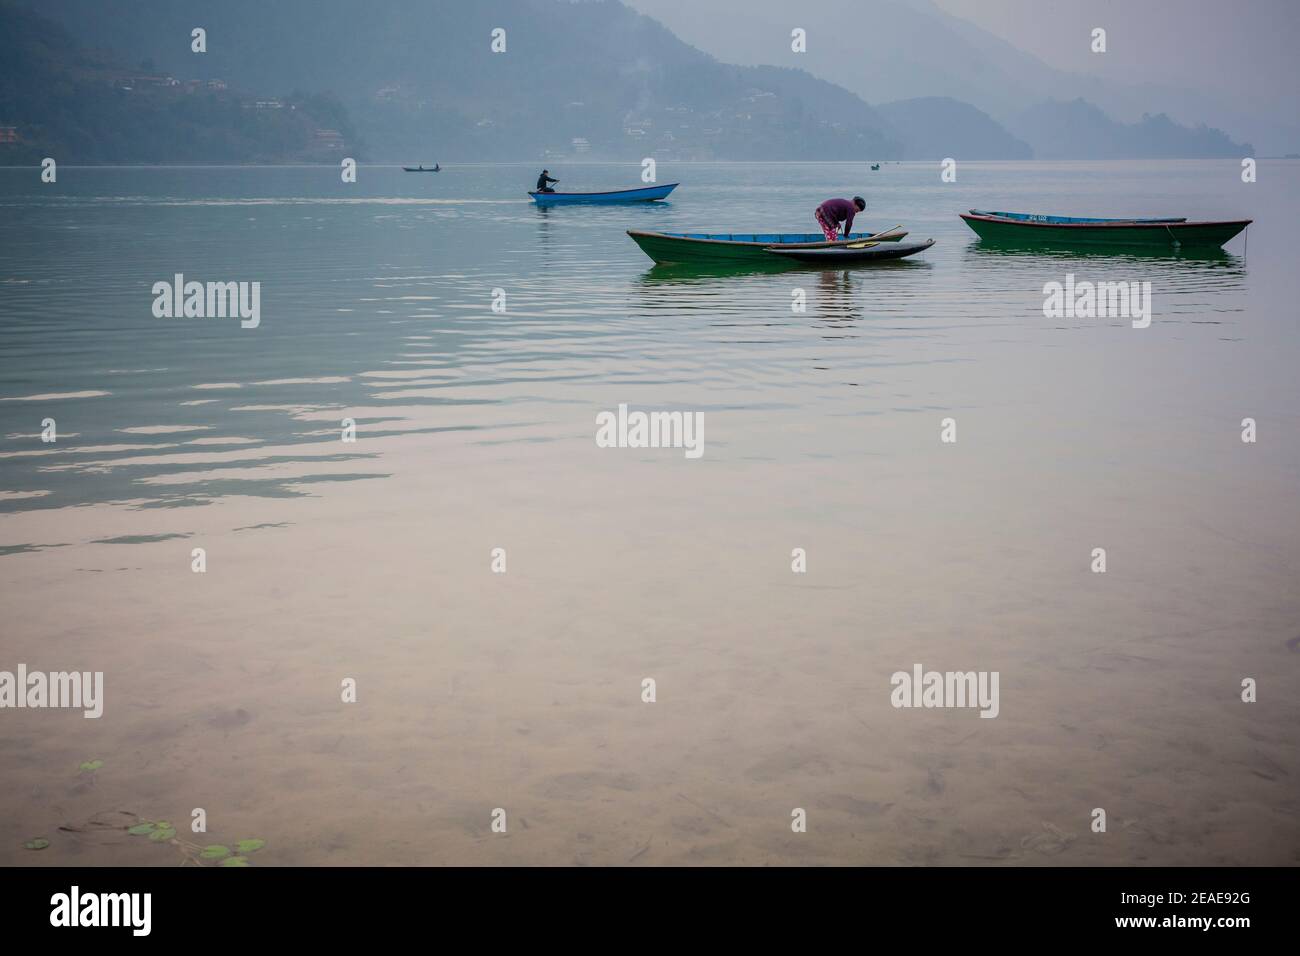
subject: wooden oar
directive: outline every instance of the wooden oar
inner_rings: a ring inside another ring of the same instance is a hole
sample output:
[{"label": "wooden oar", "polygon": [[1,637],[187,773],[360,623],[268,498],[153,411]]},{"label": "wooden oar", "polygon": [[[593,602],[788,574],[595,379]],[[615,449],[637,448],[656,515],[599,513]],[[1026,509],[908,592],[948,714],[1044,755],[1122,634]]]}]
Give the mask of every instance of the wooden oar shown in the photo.
[{"label": "wooden oar", "polygon": [[[895,226],[872,235],[879,236],[884,236],[903,228],[902,224],[897,224]],[[884,241],[882,240],[872,240],[875,241]]]},{"label": "wooden oar", "polygon": [[[846,241],[841,239],[832,244],[827,243],[833,247],[848,248],[855,249],[866,248],[884,240],[877,239],[867,240],[862,240],[841,246],[838,244]],[[883,236],[893,232],[902,228],[901,223],[895,226],[871,235],[878,236]]]}]

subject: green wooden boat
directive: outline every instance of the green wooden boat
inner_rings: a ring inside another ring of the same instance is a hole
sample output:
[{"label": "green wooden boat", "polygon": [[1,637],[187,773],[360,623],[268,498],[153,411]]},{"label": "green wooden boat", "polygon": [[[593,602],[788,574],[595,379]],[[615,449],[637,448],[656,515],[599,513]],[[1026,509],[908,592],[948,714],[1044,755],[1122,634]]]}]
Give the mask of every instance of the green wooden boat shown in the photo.
[{"label": "green wooden boat", "polygon": [[769,263],[776,258],[771,252],[783,249],[805,249],[832,248],[869,240],[881,242],[897,242],[908,234],[900,226],[877,233],[856,233],[830,243],[819,233],[670,233],[636,230],[627,230],[628,234],[648,256],[658,263]]},{"label": "green wooden boat", "polygon": [[998,244],[1046,246],[1065,248],[1098,247],[1185,248],[1219,248],[1250,225],[1253,220],[1192,222],[1181,219],[1101,219],[973,210],[960,216],[982,240]]}]

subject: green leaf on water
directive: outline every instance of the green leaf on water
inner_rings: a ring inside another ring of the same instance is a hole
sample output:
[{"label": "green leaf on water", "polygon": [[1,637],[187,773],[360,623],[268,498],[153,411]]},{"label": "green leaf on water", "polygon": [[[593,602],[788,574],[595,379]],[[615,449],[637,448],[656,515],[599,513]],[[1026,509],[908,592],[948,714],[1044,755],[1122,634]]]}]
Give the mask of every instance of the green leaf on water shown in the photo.
[{"label": "green leaf on water", "polygon": [[223,860],[219,865],[223,867],[247,867],[250,865],[248,860],[241,856],[234,856]]},{"label": "green leaf on water", "polygon": [[42,838],[35,838],[35,839],[25,842],[24,847],[30,850],[41,850],[47,848],[50,844],[49,840]]},{"label": "green leaf on water", "polygon": [[155,824],[151,822],[143,822],[127,829],[128,834],[133,835],[143,835],[150,834],[155,828]]},{"label": "green leaf on water", "polygon": [[220,859],[229,856],[231,851],[227,847],[220,845],[208,845],[200,853],[201,858],[213,860]]},{"label": "green leaf on water", "polygon": [[241,854],[254,852],[262,848],[266,845],[264,840],[258,839],[245,839],[238,841],[237,846],[238,850]]},{"label": "green leaf on water", "polygon": [[175,828],[169,827],[156,829],[149,836],[150,840],[158,842],[166,841],[175,837],[177,832]]},{"label": "green leaf on water", "polygon": [[101,768],[105,763],[101,760],[83,761],[79,766],[79,770],[85,772],[91,772],[96,771]]}]

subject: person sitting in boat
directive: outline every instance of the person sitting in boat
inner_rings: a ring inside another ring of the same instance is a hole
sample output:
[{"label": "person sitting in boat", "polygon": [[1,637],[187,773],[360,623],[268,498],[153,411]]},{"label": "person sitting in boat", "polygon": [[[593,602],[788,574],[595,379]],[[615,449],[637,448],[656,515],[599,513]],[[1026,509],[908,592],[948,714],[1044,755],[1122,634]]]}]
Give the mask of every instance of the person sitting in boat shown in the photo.
[{"label": "person sitting in boat", "polygon": [[865,210],[866,204],[862,197],[856,195],[851,201],[843,198],[829,199],[818,206],[815,212],[815,218],[827,241],[837,241],[840,221],[844,223],[843,233],[846,237],[851,234],[853,221],[856,214]]},{"label": "person sitting in boat", "polygon": [[544,169],[538,179],[536,188],[536,192],[545,193],[551,193],[555,191],[549,187],[549,183],[556,183],[560,180],[549,177],[549,170]]}]

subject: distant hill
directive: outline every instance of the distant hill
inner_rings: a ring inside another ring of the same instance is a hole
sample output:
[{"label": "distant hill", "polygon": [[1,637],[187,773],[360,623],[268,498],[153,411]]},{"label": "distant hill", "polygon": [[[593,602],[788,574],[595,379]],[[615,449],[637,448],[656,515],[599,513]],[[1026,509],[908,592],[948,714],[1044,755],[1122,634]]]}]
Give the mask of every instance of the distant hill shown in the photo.
[{"label": "distant hill", "polygon": [[185,83],[148,64],[131,69],[109,54],[84,51],[64,27],[36,13],[0,0],[0,127],[14,127],[14,141],[0,142],[0,164],[33,164],[48,156],[68,163],[273,162],[324,160],[342,154],[355,138],[342,106],[327,96],[254,97],[203,83]]},{"label": "distant hill", "polygon": [[878,105],[877,110],[889,124],[890,129],[905,145],[904,158],[912,160],[936,160],[951,156],[970,160],[1005,159],[1028,159],[1034,154],[1029,145],[1017,138],[986,114],[967,103],[945,97],[922,97]]},{"label": "distant hill", "polygon": [[[1050,100],[1029,105],[1062,81],[1049,67],[940,12],[925,0],[879,0],[870,22],[896,31],[906,41],[882,52],[883,59],[853,54],[859,35],[838,33],[826,16],[838,10],[841,23],[863,23],[860,4],[830,0],[800,13],[822,52],[813,60],[792,53],[787,62],[857,79],[864,96],[910,87],[923,94],[937,82],[935,71],[914,69],[911,61],[945,59],[944,81],[978,96],[1014,90],[1020,106],[1000,123],[976,107],[950,97],[922,95],[873,107],[853,92],[792,66],[731,66],[679,40],[669,29],[615,0],[386,0],[363,8],[352,0],[46,0],[36,9],[61,23],[61,31],[0,1],[7,23],[0,24],[0,126],[17,125],[24,140],[53,142],[85,162],[277,162],[354,156],[375,161],[637,160],[650,154],[662,160],[849,160],[969,158],[1100,158],[1246,155],[1251,149],[1213,128],[1181,126],[1163,114],[1125,125],[1084,100]],[[197,25],[207,30],[208,52],[192,53],[189,32]],[[505,30],[505,53],[492,52],[492,34]],[[0,162],[16,153],[0,145]]]},{"label": "distant hill", "polygon": [[[1168,113],[1176,123],[1204,122],[1236,133],[1275,153],[1296,151],[1300,141],[1296,112],[1264,105],[1271,97],[1254,100],[1207,90],[1195,90],[1154,82],[1138,85],[1057,69],[1035,55],[941,8],[931,0],[819,0],[795,5],[786,0],[731,0],[718,4],[717,17],[701,17],[678,0],[628,0],[650,15],[657,15],[684,40],[730,62],[802,66],[876,104],[916,97],[950,96],[972,104],[1009,128],[1011,118],[1048,98],[1066,102],[1080,96],[1121,121],[1135,123],[1143,113]],[[793,53],[787,38],[794,24],[807,30],[807,53]],[[1273,15],[1286,0],[1272,0],[1250,15],[1257,18]],[[742,8],[744,29],[718,28]],[[1043,3],[1043,16],[1051,17],[1050,4]]]},{"label": "distant hill", "polygon": [[1145,116],[1137,123],[1127,124],[1114,121],[1096,106],[1082,99],[1066,102],[1047,100],[1020,113],[1009,122],[1013,130],[1029,141],[1037,158],[1051,159],[1058,158],[1096,159],[1129,158],[1238,157],[1253,155],[1251,144],[1233,142],[1223,131],[1204,126],[1190,127],[1179,125],[1165,115]]},{"label": "distant hill", "polygon": [[[347,106],[375,159],[512,160],[574,154],[593,159],[638,159],[651,153],[664,158],[775,159],[899,158],[904,147],[884,132],[885,121],[858,96],[794,68],[729,66],[679,40],[663,26],[617,2],[573,4],[548,0],[389,0],[364,7],[351,0],[104,0],[46,0],[40,5],[84,42],[107,47],[132,61],[148,58],[175,76],[219,77],[243,88],[330,91]],[[208,53],[192,54],[188,38],[194,25],[207,29]],[[490,35],[498,26],[506,31],[506,52],[492,53]]]}]

